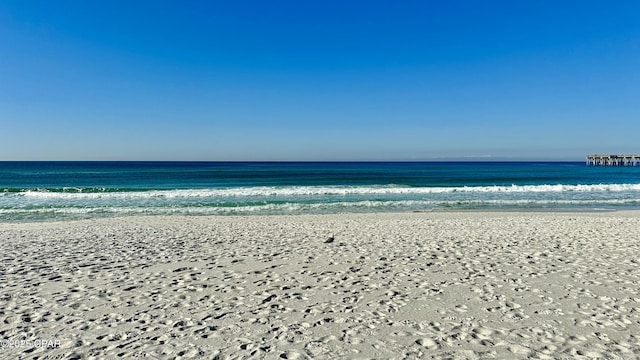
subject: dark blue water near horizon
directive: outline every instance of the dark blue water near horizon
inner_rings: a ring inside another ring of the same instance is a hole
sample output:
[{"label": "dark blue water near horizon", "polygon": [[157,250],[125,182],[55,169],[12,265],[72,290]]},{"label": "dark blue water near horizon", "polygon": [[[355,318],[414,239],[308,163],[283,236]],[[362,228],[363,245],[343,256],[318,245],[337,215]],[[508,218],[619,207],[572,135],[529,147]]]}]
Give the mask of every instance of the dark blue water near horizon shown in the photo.
[{"label": "dark blue water near horizon", "polygon": [[447,209],[487,209],[524,210],[549,209],[600,210],[633,209],[640,207],[640,167],[603,167],[587,166],[582,162],[0,162],[0,220],[68,219],[141,214],[218,215],[275,214],[398,211],[425,211]]}]

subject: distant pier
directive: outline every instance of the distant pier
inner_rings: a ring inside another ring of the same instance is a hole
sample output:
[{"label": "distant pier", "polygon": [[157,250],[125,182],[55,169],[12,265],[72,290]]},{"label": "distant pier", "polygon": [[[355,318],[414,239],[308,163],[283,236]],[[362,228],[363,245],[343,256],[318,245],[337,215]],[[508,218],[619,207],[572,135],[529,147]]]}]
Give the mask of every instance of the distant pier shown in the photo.
[{"label": "distant pier", "polygon": [[586,155],[586,165],[589,166],[636,166],[640,165],[640,155]]}]

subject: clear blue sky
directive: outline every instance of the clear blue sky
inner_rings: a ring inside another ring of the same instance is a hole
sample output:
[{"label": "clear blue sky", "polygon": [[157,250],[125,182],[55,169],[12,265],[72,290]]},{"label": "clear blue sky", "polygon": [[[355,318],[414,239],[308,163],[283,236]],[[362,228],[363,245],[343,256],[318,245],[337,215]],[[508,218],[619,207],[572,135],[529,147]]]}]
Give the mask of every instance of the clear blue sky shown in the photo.
[{"label": "clear blue sky", "polygon": [[52,1],[0,0],[0,160],[547,160],[582,160],[586,153],[640,153],[640,1],[220,1]]}]

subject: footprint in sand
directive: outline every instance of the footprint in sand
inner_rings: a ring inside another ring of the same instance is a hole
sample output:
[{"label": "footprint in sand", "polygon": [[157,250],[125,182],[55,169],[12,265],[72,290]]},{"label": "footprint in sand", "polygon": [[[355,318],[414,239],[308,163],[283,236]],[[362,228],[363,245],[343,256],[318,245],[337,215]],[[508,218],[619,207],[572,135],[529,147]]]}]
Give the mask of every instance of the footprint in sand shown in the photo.
[{"label": "footprint in sand", "polygon": [[303,355],[301,353],[294,351],[288,351],[286,352],[281,354],[280,357],[280,358],[285,359],[299,359],[303,358]]},{"label": "footprint in sand", "polygon": [[417,344],[428,349],[435,349],[439,348],[439,347],[438,343],[434,340],[430,338],[422,338],[417,340],[416,339],[416,344]]}]

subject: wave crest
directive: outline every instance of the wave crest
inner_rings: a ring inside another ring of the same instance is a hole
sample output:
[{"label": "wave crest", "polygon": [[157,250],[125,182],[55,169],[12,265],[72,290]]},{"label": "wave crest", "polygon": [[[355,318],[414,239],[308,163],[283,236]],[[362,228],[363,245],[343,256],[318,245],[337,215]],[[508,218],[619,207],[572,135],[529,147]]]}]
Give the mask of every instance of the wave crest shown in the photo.
[{"label": "wave crest", "polygon": [[273,197],[334,196],[361,195],[411,195],[457,193],[553,193],[576,192],[607,192],[640,191],[640,184],[612,184],[570,185],[563,184],[549,185],[539,185],[483,186],[441,187],[412,187],[392,185],[368,186],[298,186],[276,187],[247,187],[212,189],[137,190],[133,189],[128,190],[103,188],[23,189],[19,191],[9,191],[12,189],[4,189],[0,196],[19,196],[48,199],[62,198],[71,199],[96,199],[105,198],[124,199],[147,198],[221,198],[244,197]]}]

